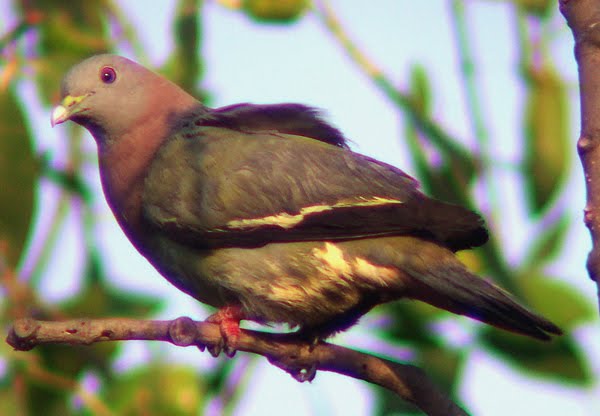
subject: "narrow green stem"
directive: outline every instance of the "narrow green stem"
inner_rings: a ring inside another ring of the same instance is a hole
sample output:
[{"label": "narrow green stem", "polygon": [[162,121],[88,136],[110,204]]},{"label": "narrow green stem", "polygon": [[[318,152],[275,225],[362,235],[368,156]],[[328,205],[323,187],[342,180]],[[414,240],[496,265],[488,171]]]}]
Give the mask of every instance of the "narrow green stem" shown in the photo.
[{"label": "narrow green stem", "polygon": [[[487,220],[491,229],[495,228],[494,224],[498,223],[500,207],[498,196],[497,185],[493,178],[491,168],[495,163],[490,141],[489,130],[483,114],[483,102],[481,98],[476,78],[476,69],[474,56],[470,39],[468,25],[465,13],[465,5],[463,0],[453,0],[451,10],[456,48],[460,62],[460,72],[471,129],[475,137],[482,166],[481,174],[488,204]],[[499,282],[503,284],[508,290],[514,290],[510,271],[498,245],[498,241],[492,234],[488,243],[483,249],[486,259],[487,266]]]},{"label": "narrow green stem", "polygon": [[480,99],[479,90],[476,80],[475,60],[471,46],[465,14],[465,8],[463,0],[453,0],[452,5],[452,21],[454,32],[456,47],[460,61],[460,70],[461,79],[465,93],[466,103],[473,132],[481,148],[482,156],[489,155],[489,136],[483,114],[483,101]]},{"label": "narrow green stem", "polygon": [[494,158],[490,143],[489,131],[484,120],[483,109],[483,101],[480,96],[480,89],[477,84],[475,61],[471,45],[467,20],[465,16],[465,6],[463,0],[453,0],[451,9],[452,13],[452,21],[456,47],[460,61],[460,72],[468,114],[468,118],[471,123],[471,128],[479,147],[478,151],[482,164],[481,174],[489,206],[488,220],[492,227],[499,215],[499,208],[497,186],[491,174],[491,168],[494,163]]}]

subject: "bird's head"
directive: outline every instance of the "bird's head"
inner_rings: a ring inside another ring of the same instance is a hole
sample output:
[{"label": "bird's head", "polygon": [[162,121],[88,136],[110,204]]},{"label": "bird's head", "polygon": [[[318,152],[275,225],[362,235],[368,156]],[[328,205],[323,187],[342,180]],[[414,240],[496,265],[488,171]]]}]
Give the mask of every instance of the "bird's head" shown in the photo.
[{"label": "bird's head", "polygon": [[[87,128],[94,136],[99,143],[122,135],[136,125],[142,124],[154,114],[162,112],[171,104],[189,100],[188,95],[165,78],[124,57],[106,54],[91,57],[74,66],[63,79],[61,91],[62,101],[52,112],[51,121],[52,126],[71,120]],[[160,93],[168,90],[168,97]]]}]

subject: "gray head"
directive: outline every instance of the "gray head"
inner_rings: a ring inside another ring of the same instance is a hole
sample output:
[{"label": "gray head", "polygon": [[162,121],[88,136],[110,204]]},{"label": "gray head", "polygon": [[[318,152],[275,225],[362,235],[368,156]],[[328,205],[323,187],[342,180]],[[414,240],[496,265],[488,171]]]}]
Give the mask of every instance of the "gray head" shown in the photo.
[{"label": "gray head", "polygon": [[185,92],[161,76],[126,58],[108,54],[104,54],[91,57],[74,66],[63,79],[61,93],[62,103],[53,110],[51,122],[52,126],[71,120],[87,128],[99,142],[109,138],[117,138],[139,123],[143,123],[145,118],[165,108],[169,101],[182,101],[177,96],[188,96]]}]

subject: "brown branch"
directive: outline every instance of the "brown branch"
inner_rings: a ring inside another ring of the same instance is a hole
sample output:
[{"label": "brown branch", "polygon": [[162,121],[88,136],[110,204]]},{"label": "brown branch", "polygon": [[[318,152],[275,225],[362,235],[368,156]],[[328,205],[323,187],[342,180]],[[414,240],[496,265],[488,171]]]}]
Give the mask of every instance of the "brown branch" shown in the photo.
[{"label": "brown branch", "polygon": [[[417,367],[398,363],[361,352],[328,343],[321,343],[311,346],[294,334],[273,334],[247,330],[242,330],[236,349],[265,356],[271,363],[284,370],[300,381],[311,381],[317,370],[331,371],[379,385],[392,391],[405,400],[414,404],[429,415],[468,415],[465,411],[453,402]],[[223,344],[219,326],[211,323],[194,321],[186,316],[170,321],[156,321],[119,318],[57,321],[42,321],[26,318],[15,320],[7,338],[7,343],[18,350],[26,351],[42,344],[64,343],[74,345],[89,345],[96,342],[124,340],[153,340],[170,342],[179,346],[198,346],[203,350],[205,345],[213,348]]]},{"label": "brown branch", "polygon": [[596,0],[559,0],[560,9],[573,33],[575,44],[575,56],[578,64],[581,110],[581,128],[580,135],[577,145],[585,176],[587,193],[587,200],[584,212],[584,221],[590,231],[593,245],[588,257],[587,266],[590,277],[596,281],[600,307],[600,154],[600,73],[598,69],[600,65],[600,2]]}]

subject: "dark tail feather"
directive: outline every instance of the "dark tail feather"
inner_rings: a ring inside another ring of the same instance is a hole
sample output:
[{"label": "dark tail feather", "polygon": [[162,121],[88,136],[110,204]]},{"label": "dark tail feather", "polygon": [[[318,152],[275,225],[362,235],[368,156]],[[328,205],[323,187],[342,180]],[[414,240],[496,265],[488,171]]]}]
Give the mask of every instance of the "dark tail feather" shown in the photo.
[{"label": "dark tail feather", "polygon": [[416,281],[412,297],[457,314],[465,315],[488,324],[510,331],[543,340],[551,340],[550,334],[562,335],[561,329],[548,320],[530,311],[521,305],[502,289],[475,275],[470,273],[460,265],[454,265],[440,270],[429,270],[427,274],[419,273],[410,273]]}]

